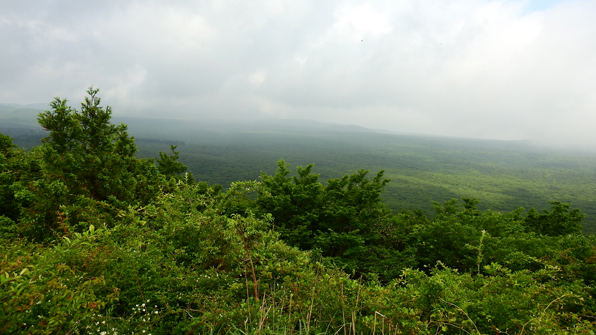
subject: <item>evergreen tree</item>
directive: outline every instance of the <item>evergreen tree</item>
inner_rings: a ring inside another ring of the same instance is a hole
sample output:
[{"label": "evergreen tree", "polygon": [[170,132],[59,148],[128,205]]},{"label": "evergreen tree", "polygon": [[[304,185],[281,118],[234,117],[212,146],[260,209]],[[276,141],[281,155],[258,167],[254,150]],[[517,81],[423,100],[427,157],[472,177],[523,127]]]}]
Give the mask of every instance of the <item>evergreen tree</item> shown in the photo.
[{"label": "evergreen tree", "polygon": [[[81,106],[80,112],[68,106],[65,99],[56,98],[50,105],[52,109],[39,114],[38,122],[50,134],[42,140],[43,146],[33,150],[30,155],[39,156],[41,170],[39,175],[33,176],[13,186],[21,201],[20,229],[27,234],[38,239],[50,238],[54,233],[68,234],[71,229],[79,231],[92,224],[99,225],[111,224],[118,211],[129,207],[147,204],[160,192],[160,187],[171,187],[173,181],[168,183],[150,160],[134,157],[137,150],[133,137],[129,136],[126,124],[114,125],[110,123],[112,111],[109,106],[105,108],[100,106],[101,99],[97,95],[100,89],[88,88],[87,96]],[[33,202],[26,199],[36,199]]]}]

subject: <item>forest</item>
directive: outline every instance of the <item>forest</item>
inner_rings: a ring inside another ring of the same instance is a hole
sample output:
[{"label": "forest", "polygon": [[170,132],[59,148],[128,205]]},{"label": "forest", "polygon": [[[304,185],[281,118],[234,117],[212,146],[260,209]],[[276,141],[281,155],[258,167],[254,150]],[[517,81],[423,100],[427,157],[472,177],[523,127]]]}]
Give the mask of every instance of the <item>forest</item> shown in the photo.
[{"label": "forest", "polygon": [[[355,127],[349,135],[326,128],[328,139],[317,134],[301,135],[280,126],[279,133],[256,128],[248,132],[225,133],[180,131],[176,142],[157,130],[138,144],[125,123],[113,123],[111,107],[102,107],[98,90],[92,88],[78,110],[57,97],[36,119],[44,134],[41,144],[17,146],[14,138],[0,133],[0,334],[497,334],[593,334],[596,327],[596,237],[590,233],[581,204],[592,205],[592,155],[538,154],[522,143],[444,141],[367,132]],[[216,159],[234,156],[213,173],[217,178],[205,178]],[[19,138],[24,144],[40,134],[31,127]],[[197,145],[192,136],[203,136],[211,141],[211,147]],[[557,190],[563,197],[544,201],[548,190]],[[288,151],[297,138],[310,143]],[[402,206],[412,193],[417,199]],[[352,165],[365,159],[365,168]],[[332,147],[336,156],[323,154]],[[463,158],[468,169],[459,171]],[[239,163],[246,158],[250,169]]]}]

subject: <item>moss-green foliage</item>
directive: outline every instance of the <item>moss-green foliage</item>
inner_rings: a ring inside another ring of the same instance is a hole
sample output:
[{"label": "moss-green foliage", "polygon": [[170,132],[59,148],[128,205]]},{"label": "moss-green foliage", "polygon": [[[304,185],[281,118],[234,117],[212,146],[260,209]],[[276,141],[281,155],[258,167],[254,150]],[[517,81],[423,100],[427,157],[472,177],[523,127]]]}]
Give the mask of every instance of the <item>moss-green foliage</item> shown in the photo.
[{"label": "moss-green foliage", "polygon": [[296,176],[290,177],[289,165],[282,160],[278,164],[278,169],[275,175],[261,174],[262,185],[255,203],[257,212],[263,214],[270,213],[274,218],[273,226],[287,244],[307,250],[315,249],[328,259],[349,273],[374,273],[385,278],[394,278],[404,264],[395,241],[393,217],[382,201],[381,193],[390,180],[383,178],[383,170],[370,180],[366,177],[369,171],[363,170],[335,179],[329,179],[326,186],[318,181],[319,175],[312,173],[313,163],[304,168],[298,167]]},{"label": "moss-green foliage", "polygon": [[[19,334],[377,334],[592,334],[596,324],[596,238],[581,234],[582,214],[565,203],[551,202],[551,209],[541,212],[521,209],[505,212],[480,209],[478,200],[470,197],[433,204],[435,214],[427,217],[422,210],[405,210],[392,215],[379,196],[389,184],[382,171],[370,177],[365,169],[322,183],[310,164],[293,176],[283,159],[272,176],[263,172],[261,181],[234,182],[227,190],[179,174],[183,166],[177,163],[177,153],[161,156],[163,170],[134,155],[134,141],[126,134],[124,126],[111,126],[108,108],[102,110],[93,89],[81,113],[72,110],[58,99],[52,109],[39,118],[51,133],[43,145],[28,152],[13,146],[9,137],[0,137],[0,333]],[[93,138],[81,133],[84,127],[98,127]]]},{"label": "moss-green foliage", "polygon": [[[392,134],[335,132],[319,133],[262,132],[219,131],[200,128],[202,124],[172,125],[150,131],[140,126],[135,128],[139,136],[171,137],[175,134],[185,139],[186,144],[180,147],[180,157],[199,180],[206,180],[226,186],[237,180],[253,180],[259,177],[261,171],[275,173],[275,162],[282,158],[295,165],[305,166],[316,161],[316,170],[322,182],[364,168],[375,172],[385,170],[385,177],[392,180],[382,195],[388,208],[394,211],[422,209],[430,216],[433,212],[432,201],[444,202],[453,198],[465,197],[482,199],[481,209],[491,209],[506,212],[520,207],[542,209],[547,207],[547,201],[559,201],[572,204],[588,215],[583,222],[586,234],[596,233],[596,202],[593,196],[596,191],[596,154],[568,151],[549,151],[521,142],[513,142],[397,135]],[[145,157],[155,157],[155,152],[168,150],[167,145],[139,144],[141,154]]]},{"label": "moss-green foliage", "polygon": [[89,88],[89,95],[81,105],[81,110],[77,111],[67,105],[65,100],[57,98],[51,103],[51,110],[41,113],[38,119],[41,126],[48,131],[48,136],[43,139],[44,144],[27,152],[16,149],[4,149],[3,159],[9,162],[1,165],[3,186],[0,196],[10,205],[1,214],[18,223],[19,234],[42,241],[51,238],[55,231],[67,233],[71,230],[79,232],[85,231],[90,224],[98,226],[109,222],[120,209],[147,204],[162,190],[173,186],[174,181],[161,174],[150,160],[135,158],[136,148],[133,138],[129,136],[123,124],[117,126],[110,123],[111,109],[101,107],[97,89]]}]

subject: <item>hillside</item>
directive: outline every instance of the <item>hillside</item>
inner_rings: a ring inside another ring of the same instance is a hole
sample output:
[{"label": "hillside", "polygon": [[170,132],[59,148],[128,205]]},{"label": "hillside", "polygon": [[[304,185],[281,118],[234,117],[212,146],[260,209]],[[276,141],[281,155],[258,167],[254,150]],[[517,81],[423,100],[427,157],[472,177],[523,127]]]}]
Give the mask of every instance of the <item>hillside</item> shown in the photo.
[{"label": "hillside", "polygon": [[[510,211],[519,207],[543,209],[548,207],[548,201],[559,201],[570,204],[586,213],[584,224],[586,234],[596,233],[596,153],[553,150],[537,147],[528,142],[465,139],[389,133],[360,127],[301,120],[263,120],[241,121],[164,119],[129,117],[113,117],[113,123],[127,123],[131,135],[136,136],[140,157],[156,157],[157,151],[169,151],[169,144],[178,144],[181,160],[186,163],[197,179],[228,186],[235,180],[258,180],[261,171],[272,173],[281,157],[295,167],[315,163],[314,171],[324,180],[363,168],[376,172],[385,169],[385,176],[392,179],[383,195],[387,206],[394,211],[421,209],[428,215],[434,215],[432,201],[441,202],[460,197],[474,197],[480,200],[479,208]],[[0,106],[8,111],[0,115],[2,121],[0,130],[12,136],[17,144],[30,147],[37,144],[39,138],[47,135],[36,124],[36,110]]]}]

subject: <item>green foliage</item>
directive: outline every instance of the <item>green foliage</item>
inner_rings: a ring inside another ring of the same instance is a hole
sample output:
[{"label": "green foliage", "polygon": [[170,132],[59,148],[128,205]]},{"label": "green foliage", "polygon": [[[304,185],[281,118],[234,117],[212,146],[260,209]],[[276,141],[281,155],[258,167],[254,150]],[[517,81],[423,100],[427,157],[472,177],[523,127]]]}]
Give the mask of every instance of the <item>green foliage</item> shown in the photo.
[{"label": "green foliage", "polygon": [[[171,145],[170,148],[172,154],[168,155],[168,154],[161,151],[159,153],[160,157],[155,160],[158,164],[158,169],[159,173],[168,176],[178,176],[180,179],[179,175],[187,171],[188,167],[181,162],[178,161],[180,152],[176,151],[177,145]],[[192,174],[190,176],[192,179]],[[194,177],[192,180],[194,181]]]},{"label": "green foliage", "polygon": [[27,151],[12,146],[10,137],[0,136],[0,333],[23,334],[207,334],[386,334],[592,334],[596,326],[596,238],[581,235],[582,213],[561,202],[551,202],[551,209],[542,212],[520,208],[507,213],[479,209],[480,202],[472,197],[433,203],[436,214],[428,218],[421,209],[391,214],[380,197],[388,182],[382,171],[369,178],[367,169],[321,183],[311,164],[291,175],[288,164],[280,159],[275,175],[261,174],[261,181],[234,182],[225,192],[220,186],[194,181],[191,175],[179,176],[185,169],[173,145],[171,155],[160,152],[159,166],[134,156],[136,146],[124,127],[109,124],[111,110],[100,108],[96,90],[91,89],[80,113],[66,106],[66,100],[56,99],[39,120],[50,132],[43,146]]},{"label": "green foliage", "polygon": [[306,168],[298,167],[297,171],[298,175],[290,178],[289,166],[283,159],[278,162],[278,170],[272,177],[262,172],[261,177],[263,186],[255,203],[262,213],[270,213],[275,219],[274,224],[276,229],[286,241],[290,245],[299,247],[303,249],[312,249],[314,245],[314,235],[317,231],[318,223],[321,209],[321,204],[324,188],[322,184],[318,182],[318,175],[311,173],[314,164],[310,164]]},{"label": "green foliage", "polygon": [[117,211],[128,206],[147,204],[160,192],[160,188],[172,187],[173,181],[169,182],[158,171],[151,161],[135,157],[136,147],[133,138],[128,135],[125,125],[111,125],[110,120],[112,111],[110,107],[101,107],[97,89],[90,88],[79,112],[66,105],[67,101],[57,98],[51,104],[52,110],[39,114],[39,124],[50,133],[43,141],[44,145],[29,152],[20,152],[11,160],[19,172],[9,180],[11,194],[14,200],[12,206],[19,213],[8,213],[8,217],[18,222],[20,231],[30,237],[42,240],[50,240],[54,234],[68,235],[71,230],[82,232],[90,225],[110,224]]},{"label": "green foliage", "polygon": [[0,299],[2,303],[0,310],[0,332],[17,334],[21,333],[36,334],[67,333],[81,328],[81,324],[90,321],[93,315],[118,299],[118,289],[107,284],[102,272],[104,258],[101,253],[103,248],[94,243],[94,239],[100,239],[105,232],[90,227],[89,231],[52,246],[44,246],[24,242],[20,240],[12,241],[2,240],[0,266]]},{"label": "green foliage", "polygon": [[[31,205],[35,201],[35,197],[29,188],[25,186],[32,180],[39,178],[41,175],[41,156],[39,150],[34,150],[30,152],[26,152],[22,149],[13,148],[9,137],[2,142],[6,144],[4,147],[4,151],[0,153],[0,216],[4,216],[12,221],[18,221],[21,213],[24,208]],[[4,229],[4,225],[0,223],[0,229]],[[10,222],[5,220],[3,222]]]},{"label": "green foliage", "polygon": [[395,247],[393,232],[395,230],[394,221],[390,212],[383,203],[380,195],[390,180],[383,178],[383,170],[376,174],[370,181],[367,177],[369,171],[364,170],[336,179],[329,179],[326,186],[318,181],[319,175],[312,173],[313,164],[297,168],[295,176],[290,177],[289,165],[282,159],[278,163],[278,169],[275,175],[261,174],[262,186],[255,202],[258,213],[268,213],[273,216],[275,229],[286,243],[304,250],[317,250],[330,261],[336,264],[350,273],[376,273],[387,279],[396,275],[395,269],[403,265],[402,255]]},{"label": "green foliage", "polygon": [[5,157],[8,156],[10,152],[16,148],[16,145],[12,144],[13,140],[8,136],[4,135],[0,132],[0,152],[4,158]]},{"label": "green foliage", "polygon": [[543,210],[543,215],[534,209],[531,209],[528,213],[524,221],[524,225],[528,227],[532,231],[541,234],[551,236],[556,236],[582,233],[582,228],[581,223],[585,215],[580,213],[578,209],[569,210],[571,204],[566,204],[556,201],[551,201],[551,211]]},{"label": "green foliage", "polygon": [[[254,180],[263,171],[273,175],[280,156],[292,164],[305,166],[316,161],[321,183],[364,167],[373,171],[386,170],[384,177],[393,179],[382,194],[385,204],[394,211],[422,209],[431,218],[433,211],[431,200],[442,202],[461,197],[474,197],[482,200],[480,209],[508,212],[520,207],[541,209],[548,207],[547,200],[556,200],[572,204],[587,214],[583,224],[585,234],[596,233],[596,203],[593,196],[596,191],[596,156],[593,152],[551,151],[521,142],[478,140],[360,132],[339,131],[327,132],[308,128],[292,131],[280,127],[264,126],[257,131],[244,131],[233,129],[231,125],[213,124],[203,120],[195,122],[167,120],[129,119],[137,136],[160,138],[184,139],[186,143],[180,150],[180,157],[197,178],[226,186],[237,180]],[[143,157],[153,157],[158,150],[169,151],[169,146],[143,143],[138,146]]]},{"label": "green foliage", "polygon": [[133,139],[127,135],[125,124],[117,126],[109,123],[112,112],[110,106],[104,109],[100,105],[101,99],[97,97],[98,89],[91,88],[87,91],[89,95],[81,105],[81,113],[66,105],[67,101],[57,98],[51,103],[52,111],[47,111],[39,115],[39,122],[42,127],[50,132],[48,137],[44,139],[43,154],[44,167],[52,180],[60,180],[71,194],[81,195],[100,201],[108,200],[109,196],[130,201],[134,196],[134,187],[130,187],[134,182],[134,172],[138,160],[134,156],[136,149]]}]

